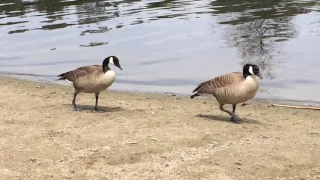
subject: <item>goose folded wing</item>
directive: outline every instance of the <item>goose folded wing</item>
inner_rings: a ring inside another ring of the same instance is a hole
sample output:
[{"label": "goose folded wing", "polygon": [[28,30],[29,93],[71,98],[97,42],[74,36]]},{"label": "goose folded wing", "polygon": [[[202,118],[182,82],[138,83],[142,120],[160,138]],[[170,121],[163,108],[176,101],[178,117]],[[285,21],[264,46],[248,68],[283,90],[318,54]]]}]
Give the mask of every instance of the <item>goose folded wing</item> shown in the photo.
[{"label": "goose folded wing", "polygon": [[65,78],[71,81],[75,81],[77,79],[94,73],[101,72],[102,72],[102,67],[98,65],[94,65],[90,66],[87,66],[81,67],[69,72],[65,75]]},{"label": "goose folded wing", "polygon": [[204,93],[213,94],[216,89],[229,86],[235,85],[241,83],[244,79],[242,73],[237,72],[233,72],[225,75],[219,76],[207,81],[200,84],[198,86],[193,92]]}]

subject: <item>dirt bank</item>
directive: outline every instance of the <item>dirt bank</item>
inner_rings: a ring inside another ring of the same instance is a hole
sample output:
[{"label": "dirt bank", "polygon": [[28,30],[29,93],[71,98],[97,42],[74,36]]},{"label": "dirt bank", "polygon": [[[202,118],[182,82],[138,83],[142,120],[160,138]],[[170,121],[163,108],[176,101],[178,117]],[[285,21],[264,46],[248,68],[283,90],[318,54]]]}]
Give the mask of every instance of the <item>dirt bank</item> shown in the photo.
[{"label": "dirt bank", "polygon": [[1,157],[0,170],[0,179],[159,179],[275,179],[280,178],[291,179],[320,179],[320,111],[302,110],[274,107],[267,101],[252,101],[243,106],[237,108],[238,115],[244,119],[244,124],[235,124],[228,121],[229,117],[218,109],[216,102],[211,99],[191,99],[185,97],[123,92],[102,92],[100,98],[100,106],[108,112],[102,113],[95,113],[91,111],[94,104],[94,94],[79,94],[77,102],[80,108],[87,109],[81,112],[72,111],[71,104],[73,89],[69,87],[49,84],[43,84],[7,78],[0,78],[0,119],[0,153]]}]

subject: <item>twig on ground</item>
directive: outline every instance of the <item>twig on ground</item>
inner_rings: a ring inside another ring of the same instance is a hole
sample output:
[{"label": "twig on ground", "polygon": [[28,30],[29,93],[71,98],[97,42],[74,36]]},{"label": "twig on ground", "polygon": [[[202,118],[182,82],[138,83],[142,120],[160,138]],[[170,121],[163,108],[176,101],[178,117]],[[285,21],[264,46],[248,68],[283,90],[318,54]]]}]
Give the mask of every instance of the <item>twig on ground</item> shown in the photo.
[{"label": "twig on ground", "polygon": [[320,110],[320,107],[308,106],[300,106],[292,105],[278,104],[272,104],[272,106],[281,107],[295,108],[298,109],[307,109],[316,110]]}]

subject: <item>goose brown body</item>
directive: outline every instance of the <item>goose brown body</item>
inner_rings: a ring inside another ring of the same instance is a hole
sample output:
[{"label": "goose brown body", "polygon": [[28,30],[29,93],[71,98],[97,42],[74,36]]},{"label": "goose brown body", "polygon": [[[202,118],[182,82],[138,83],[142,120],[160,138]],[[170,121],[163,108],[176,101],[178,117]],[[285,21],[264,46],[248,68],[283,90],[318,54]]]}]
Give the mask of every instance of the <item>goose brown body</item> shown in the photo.
[{"label": "goose brown body", "polygon": [[[231,116],[231,121],[237,122],[242,120],[235,114],[236,105],[251,99],[255,96],[259,88],[260,84],[260,79],[264,78],[260,75],[259,66],[251,64],[246,64],[243,68],[243,73],[238,72],[234,72],[216,77],[212,79],[199,84],[193,91],[194,94],[190,97],[193,98],[205,94],[211,94],[216,98],[219,103],[219,109],[227,113]],[[233,112],[227,110],[222,107],[226,104],[233,104]]]},{"label": "goose brown body", "polygon": [[115,80],[115,75],[114,71],[109,68],[104,74],[103,69],[101,65],[93,65],[91,66],[86,66],[78,68],[72,71],[67,72],[60,75],[60,79],[64,79],[68,80],[72,82],[76,92],[93,93],[97,93],[102,91],[106,89],[111,86],[111,85]]},{"label": "goose brown body", "polygon": [[255,75],[248,76],[245,80],[242,73],[238,72],[234,72],[228,74],[222,75],[202,83],[198,85],[198,87],[192,92],[196,92],[199,94],[212,94],[217,100],[221,104],[237,104],[248,100],[253,98],[256,94],[256,93],[259,88],[259,80]]},{"label": "goose brown body", "polygon": [[73,86],[75,90],[72,102],[73,110],[78,111],[81,109],[76,106],[75,100],[76,102],[76,97],[78,93],[95,93],[96,102],[94,108],[95,111],[99,111],[98,108],[98,103],[99,95],[101,91],[105,90],[112,85],[115,80],[116,75],[114,71],[110,69],[109,64],[112,64],[122,70],[120,65],[119,60],[116,56],[110,56],[105,58],[101,65],[96,65],[86,66],[80,67],[74,70],[58,75],[59,80],[67,80],[73,83]]}]

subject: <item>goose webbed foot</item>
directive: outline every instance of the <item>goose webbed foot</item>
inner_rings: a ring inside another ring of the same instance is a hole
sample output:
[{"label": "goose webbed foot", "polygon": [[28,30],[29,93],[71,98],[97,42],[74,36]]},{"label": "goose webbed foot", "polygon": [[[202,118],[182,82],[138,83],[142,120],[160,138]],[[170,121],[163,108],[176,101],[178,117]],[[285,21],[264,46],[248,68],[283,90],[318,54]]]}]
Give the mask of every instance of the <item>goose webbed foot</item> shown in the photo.
[{"label": "goose webbed foot", "polygon": [[82,110],[83,109],[81,109],[78,107],[74,105],[73,108],[73,110],[78,112]]},{"label": "goose webbed foot", "polygon": [[231,115],[230,121],[234,123],[241,123],[243,120],[234,113]]},{"label": "goose webbed foot", "polygon": [[100,110],[96,105],[93,109],[94,112],[100,112],[101,113],[105,111],[101,110]]}]

